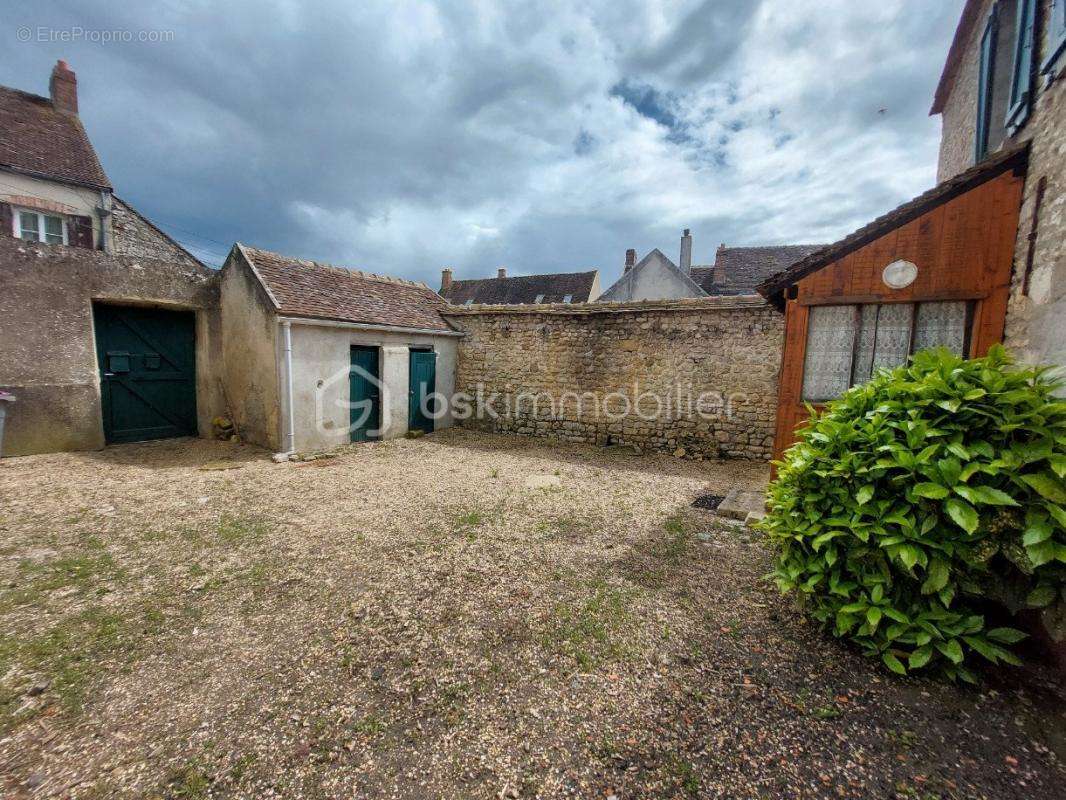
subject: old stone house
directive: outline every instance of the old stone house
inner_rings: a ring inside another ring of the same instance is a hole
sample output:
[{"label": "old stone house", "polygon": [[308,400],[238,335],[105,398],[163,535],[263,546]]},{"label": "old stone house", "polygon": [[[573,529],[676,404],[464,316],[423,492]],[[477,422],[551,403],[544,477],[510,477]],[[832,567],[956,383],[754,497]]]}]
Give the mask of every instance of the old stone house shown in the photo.
[{"label": "old stone house", "polygon": [[638,262],[633,249],[627,250],[623,273],[618,280],[600,296],[600,302],[629,302],[647,300],[666,300],[696,297],[755,294],[755,286],[766,278],[821,247],[821,245],[792,245],[741,247],[727,247],[723,243],[716,251],[714,264],[692,264],[693,238],[689,229],[682,232],[679,260],[677,265],[659,250],[654,249]]},{"label": "old stone house", "polygon": [[227,400],[240,434],[246,440],[280,452],[325,449],[352,441],[395,438],[414,428],[428,432],[451,425],[451,408],[434,397],[452,397],[458,333],[441,315],[448,304],[424,284],[288,257],[238,244],[233,247],[221,271],[222,334]]},{"label": "old stone house", "polygon": [[1004,340],[1007,346],[1027,362],[1066,365],[1066,114],[1066,0],[969,0],[964,7],[936,93],[931,113],[941,115],[943,129],[938,168],[939,180],[946,180],[1019,143],[1029,142],[1028,166],[1023,185],[1019,228],[1013,242],[1013,257]]},{"label": "old stone house", "polygon": [[442,269],[440,296],[453,305],[487,304],[492,305],[507,304],[576,303],[590,302],[600,296],[599,270],[581,272],[508,276],[505,267],[499,267],[496,278],[454,280],[451,268]]},{"label": "old stone house", "polygon": [[48,98],[0,86],[0,320],[0,385],[17,397],[7,415],[4,455],[101,447],[107,442],[210,432],[210,418],[224,410],[217,374],[219,320],[215,274],[126,203],[116,197],[78,115],[77,79],[62,60],[52,71]]}]

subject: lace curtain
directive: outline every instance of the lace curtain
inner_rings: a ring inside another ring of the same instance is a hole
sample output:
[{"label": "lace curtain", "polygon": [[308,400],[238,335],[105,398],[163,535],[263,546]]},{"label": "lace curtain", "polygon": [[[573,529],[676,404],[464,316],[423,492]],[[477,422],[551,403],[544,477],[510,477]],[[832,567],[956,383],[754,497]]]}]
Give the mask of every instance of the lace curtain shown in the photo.
[{"label": "lace curtain", "polygon": [[946,347],[957,355],[963,355],[966,333],[967,304],[963,302],[920,303],[916,312],[913,352],[935,347]]},{"label": "lace curtain", "polygon": [[803,399],[814,402],[832,400],[852,385],[867,382],[878,369],[889,369],[905,363],[910,354],[928,348],[943,346],[960,355],[964,352],[966,336],[967,302],[929,302],[916,305],[907,303],[862,305],[818,306],[810,308],[803,388]]},{"label": "lace curtain", "polygon": [[849,387],[857,317],[857,306],[817,306],[810,309],[804,373],[803,396],[805,400],[820,401],[835,398]]}]

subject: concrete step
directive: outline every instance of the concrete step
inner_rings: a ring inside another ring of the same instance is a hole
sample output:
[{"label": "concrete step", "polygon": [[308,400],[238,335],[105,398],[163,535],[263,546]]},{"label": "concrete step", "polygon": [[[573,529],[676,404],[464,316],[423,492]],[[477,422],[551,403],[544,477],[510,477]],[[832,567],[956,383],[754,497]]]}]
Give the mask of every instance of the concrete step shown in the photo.
[{"label": "concrete step", "polygon": [[765,494],[758,492],[731,490],[716,510],[719,515],[746,522],[750,514],[761,515],[765,513]]}]

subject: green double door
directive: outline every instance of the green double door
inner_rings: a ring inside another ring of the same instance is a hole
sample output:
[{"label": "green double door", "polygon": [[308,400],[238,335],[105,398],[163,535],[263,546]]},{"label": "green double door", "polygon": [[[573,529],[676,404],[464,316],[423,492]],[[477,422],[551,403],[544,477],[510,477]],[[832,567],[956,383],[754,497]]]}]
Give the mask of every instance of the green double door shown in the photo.
[{"label": "green double door", "polygon": [[410,350],[409,359],[409,430],[420,430],[430,434],[434,429],[434,420],[427,412],[429,408],[429,397],[435,390],[436,353],[430,350]]},{"label": "green double door", "polygon": [[365,441],[380,438],[381,405],[379,352],[376,347],[367,347],[353,346],[351,350],[351,368],[349,372],[350,394],[350,441],[355,442]]},{"label": "green double door", "polygon": [[195,342],[195,316],[192,312],[97,304],[92,307],[100,377],[104,435],[107,443],[129,442],[197,434]]}]

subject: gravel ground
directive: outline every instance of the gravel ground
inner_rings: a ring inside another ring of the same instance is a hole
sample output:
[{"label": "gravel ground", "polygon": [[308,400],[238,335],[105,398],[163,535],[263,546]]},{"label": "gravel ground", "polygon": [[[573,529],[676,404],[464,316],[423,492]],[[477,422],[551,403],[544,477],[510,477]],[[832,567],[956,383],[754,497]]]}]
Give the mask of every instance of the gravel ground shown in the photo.
[{"label": "gravel ground", "polygon": [[763,579],[770,556],[752,534],[689,505],[700,491],[758,490],[768,477],[764,465],[697,462],[451,431],[419,439],[354,446],[329,459],[275,465],[257,449],[194,439],[121,446],[101,452],[7,459],[0,464],[0,795],[5,797],[294,798],[373,797],[419,798],[644,797],[803,798],[1063,798],[1066,783],[1062,687],[1038,667],[1012,674],[988,673],[980,690],[894,678],[810,626]]}]

